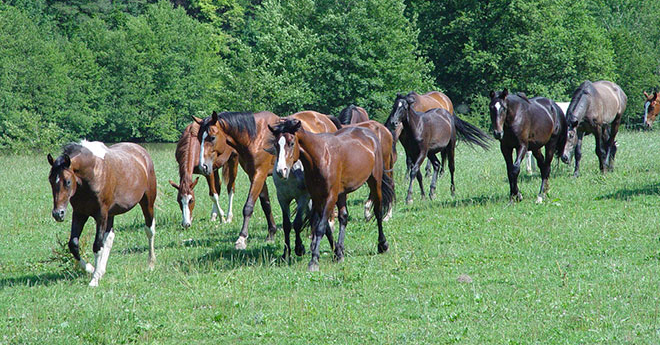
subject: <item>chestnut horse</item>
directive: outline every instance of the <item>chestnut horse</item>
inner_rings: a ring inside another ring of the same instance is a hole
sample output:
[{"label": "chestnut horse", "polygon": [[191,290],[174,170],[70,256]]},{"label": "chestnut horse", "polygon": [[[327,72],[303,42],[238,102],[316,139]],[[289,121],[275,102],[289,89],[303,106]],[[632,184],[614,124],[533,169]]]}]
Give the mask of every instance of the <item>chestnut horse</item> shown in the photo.
[{"label": "chestnut horse", "polygon": [[[64,147],[62,155],[55,160],[49,153],[47,157],[51,167],[49,176],[53,197],[52,217],[60,223],[64,220],[67,204],[71,204],[73,211],[70,238],[68,246],[75,259],[83,269],[93,276],[88,286],[97,286],[105,272],[108,259],[114,238],[113,224],[115,216],[126,212],[139,203],[142,209],[146,226],[145,230],[149,243],[148,268],[153,269],[155,263],[154,244],[155,227],[154,206],[157,185],[153,162],[145,149],[134,143],[120,143],[107,147],[101,142],[88,142],[83,140],[80,144],[70,144]],[[95,257],[95,267],[81,259],[79,251],[79,237],[89,216],[96,220],[96,234],[93,246]]]},{"label": "chestnut horse", "polygon": [[267,124],[276,124],[280,118],[273,113],[265,111],[256,113],[224,112],[219,114],[214,111],[211,117],[207,117],[203,120],[194,119],[200,126],[198,137],[200,143],[199,170],[206,175],[211,175],[216,156],[221,156],[231,148],[238,153],[239,163],[250,179],[250,186],[246,202],[243,209],[243,224],[235,245],[236,249],[243,250],[247,247],[248,226],[258,196],[268,224],[268,232],[267,241],[273,241],[277,229],[272,214],[267,185],[265,183],[266,178],[272,173],[275,157],[264,151],[268,146],[271,135],[267,128]]},{"label": "chestnut horse", "polygon": [[[295,253],[299,256],[304,255],[304,248],[300,234],[304,223],[308,218],[310,196],[305,185],[303,166],[299,160],[290,166],[286,165],[286,151],[284,147],[285,143],[283,138],[279,138],[279,141],[271,142],[266,151],[277,157],[272,174],[274,184],[276,188],[278,201],[283,215],[282,225],[285,239],[285,245],[282,259],[288,259],[291,253],[290,240],[291,225],[290,214],[290,207],[291,201],[296,200],[296,213],[293,225],[296,237],[295,246]],[[337,131],[339,123],[335,124],[331,118],[323,114],[313,111],[303,111],[291,115],[283,119],[296,119],[301,121],[303,129],[311,133],[331,133]]]},{"label": "chestnut horse", "polygon": [[[475,144],[487,150],[489,136],[474,126],[462,120],[455,115],[442,108],[436,108],[423,112],[419,112],[414,109],[416,101],[415,97],[399,95],[395,103],[396,110],[389,116],[386,122],[387,128],[394,133],[398,127],[402,128],[400,139],[408,157],[412,160],[409,185],[406,202],[412,203],[412,188],[415,176],[417,176],[423,199],[425,195],[419,170],[425,157],[428,157],[434,168],[434,172],[431,182],[429,193],[429,198],[433,198],[440,169],[444,167],[445,160],[447,160],[451,176],[451,196],[455,195],[454,172],[454,160],[457,137],[465,141],[470,145]],[[442,158],[442,163],[438,160],[436,155],[440,151]]]},{"label": "chestnut horse", "polygon": [[574,93],[566,115],[568,126],[566,145],[561,156],[563,163],[569,163],[571,153],[575,150],[575,165],[574,176],[579,176],[579,165],[581,157],[581,147],[583,136],[590,133],[594,133],[596,146],[596,154],[599,159],[599,167],[602,173],[613,170],[615,155],[617,149],[615,139],[624,112],[627,104],[627,96],[617,84],[609,81],[603,81],[591,82],[587,80],[580,85]]},{"label": "chestnut horse", "polygon": [[658,99],[658,94],[659,93],[655,92],[651,95],[644,92],[645,98],[646,96],[646,101],[644,107],[644,124],[648,127],[646,128],[651,128],[656,118],[660,112],[660,102]]},{"label": "chestnut horse", "polygon": [[352,104],[342,109],[338,117],[338,118],[342,125],[354,124],[362,122],[369,121],[369,117],[368,114],[364,108]]},{"label": "chestnut horse", "polygon": [[383,169],[381,146],[376,135],[370,130],[359,127],[343,128],[334,133],[312,134],[303,129],[300,120],[288,119],[274,126],[268,126],[278,143],[284,137],[285,161],[289,168],[299,159],[304,165],[305,184],[312,200],[312,240],[310,248],[312,257],[308,266],[308,271],[317,271],[319,267],[319,246],[321,238],[326,235],[330,243],[334,244],[333,234],[329,229],[328,220],[331,216],[335,205],[339,208],[340,229],[337,242],[333,247],[336,261],[342,261],[344,256],[344,240],[348,214],[346,206],[346,195],[356,190],[366,181],[370,189],[370,198],[373,202],[379,231],[378,252],[382,253],[388,251],[388,245],[382,228],[383,210],[388,209],[394,197],[390,179]]},{"label": "chestnut horse", "polygon": [[[192,173],[201,174],[198,165],[200,145],[198,138],[199,123],[193,122],[186,127],[179,140],[176,148],[175,155],[179,168],[179,173],[180,179],[178,184],[171,180],[168,182],[178,191],[177,196],[177,201],[182,211],[182,226],[185,228],[190,227],[192,219],[192,214],[195,204],[195,196],[193,190],[197,183],[199,178],[192,180]],[[233,149],[225,150],[222,155],[217,156],[213,164],[213,174],[209,175],[205,175],[212,203],[211,221],[215,221],[219,213],[222,223],[230,223],[233,218],[232,208],[234,191],[234,186],[238,165],[238,158],[236,153]],[[229,201],[227,218],[225,218],[225,214],[219,204],[218,194],[221,189],[220,178],[218,171],[222,167],[222,177],[225,182]]]},{"label": "chestnut horse", "polygon": [[[500,147],[506,163],[508,179],[510,186],[510,202],[523,200],[517,182],[521,164],[528,150],[532,152],[537,162],[538,167],[541,173],[542,181],[537,201],[542,203],[548,188],[548,183],[553,155],[559,155],[563,152],[566,141],[567,124],[563,112],[556,103],[546,97],[536,97],[529,99],[522,93],[514,95],[508,93],[507,88],[500,92],[490,91],[491,100],[489,106],[494,137],[500,141]],[[514,163],[512,156],[514,147],[518,153]],[[540,151],[545,146],[545,157]]]}]

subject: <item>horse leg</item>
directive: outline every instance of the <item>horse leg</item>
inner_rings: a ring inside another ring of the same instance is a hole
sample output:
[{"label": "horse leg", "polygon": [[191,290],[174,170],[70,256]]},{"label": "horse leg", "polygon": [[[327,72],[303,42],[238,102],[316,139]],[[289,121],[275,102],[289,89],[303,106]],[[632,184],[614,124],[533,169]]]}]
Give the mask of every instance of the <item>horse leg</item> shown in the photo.
[{"label": "horse leg", "polygon": [[582,155],[582,153],[581,148],[583,139],[585,132],[583,131],[578,130],[577,133],[577,142],[574,150],[575,158],[575,164],[574,177],[579,177],[580,173],[579,172],[579,166]]},{"label": "horse leg", "polygon": [[[542,180],[540,189],[539,193],[537,197],[537,203],[542,203],[547,191],[548,184],[548,180],[551,160],[553,152],[550,152],[549,146],[546,146],[546,154],[545,158],[541,152],[540,148],[532,151],[532,153],[537,162],[537,165],[541,173]],[[548,160],[548,155],[550,155],[550,160]]]},{"label": "horse leg", "polygon": [[107,262],[114,238],[114,234],[112,228],[114,217],[107,214],[107,210],[103,210],[100,215],[96,219],[96,233],[93,248],[95,255],[96,263],[96,267],[92,275],[92,279],[88,285],[93,287],[98,286],[99,282],[106,270]]},{"label": "horse leg", "polygon": [[617,148],[615,138],[619,128],[621,120],[620,116],[613,121],[612,126],[610,132],[609,140],[607,144],[607,155],[606,166],[609,171],[613,171],[614,165],[614,161]]},{"label": "horse leg", "polygon": [[[429,177],[431,175],[432,169],[431,171],[432,165],[431,161],[429,160],[426,166],[425,177]],[[429,159],[430,159],[430,157],[428,157]]]},{"label": "horse leg", "polygon": [[260,195],[265,183],[266,174],[257,171],[252,177],[247,199],[243,209],[243,224],[237,240],[235,243],[235,249],[240,250],[246,249],[247,243],[249,221],[253,213],[256,200]]},{"label": "horse leg", "polygon": [[514,174],[513,161],[513,150],[511,147],[507,147],[501,142],[500,148],[506,163],[507,171],[507,175],[510,186],[510,203],[518,201],[522,198],[519,192],[517,185],[517,179],[518,175]]},{"label": "horse leg", "polygon": [[295,252],[297,256],[302,256],[306,252],[302,243],[301,234],[305,216],[309,216],[308,203],[309,205],[309,195],[305,191],[304,195],[301,195],[296,199],[297,207],[296,215],[293,223],[293,227],[295,232],[296,237],[295,242]]},{"label": "horse leg", "polygon": [[342,262],[344,258],[344,247],[345,229],[347,224],[348,214],[346,203],[346,194],[342,194],[338,195],[337,203],[336,203],[338,210],[338,218],[340,226],[338,237],[335,246],[335,260],[338,262]]},{"label": "horse leg", "polygon": [[211,221],[215,221],[219,213],[222,222],[225,222],[225,216],[224,212],[220,206],[218,193],[220,192],[221,188],[220,179],[219,175],[218,170],[214,170],[211,175],[206,176],[209,189],[209,195],[212,202],[212,206]]},{"label": "horse leg", "polygon": [[74,211],[72,215],[72,221],[70,237],[68,244],[69,249],[76,261],[80,266],[84,270],[89,273],[93,273],[94,267],[90,264],[85,262],[81,257],[79,251],[79,238],[85,224],[88,220],[89,216],[81,214],[75,211]]},{"label": "horse leg", "polygon": [[424,198],[424,194],[421,173],[419,173],[419,169],[427,153],[420,150],[415,162],[413,164],[411,168],[410,175],[410,180],[407,197],[406,198],[406,203],[411,205],[412,201],[412,187],[415,177],[417,177],[421,192],[422,198]]},{"label": "horse leg", "polygon": [[326,233],[329,228],[328,220],[333,211],[336,202],[337,196],[329,196],[323,201],[324,205],[323,204],[321,211],[314,207],[315,216],[314,221],[315,225],[312,230],[312,234],[313,234],[310,247],[311,255],[311,259],[308,265],[308,272],[319,271],[320,246],[320,242],[322,238]]},{"label": "horse leg", "polygon": [[378,228],[378,253],[384,253],[388,251],[389,247],[384,234],[382,225],[383,221],[382,198],[382,185],[383,181],[381,180],[380,176],[372,176],[367,180],[368,185],[370,189],[370,194],[371,198],[374,202],[374,212],[376,217]]},{"label": "horse leg", "polygon": [[[532,153],[530,152],[527,153],[526,166],[526,170],[528,174],[531,174],[533,172],[532,167]],[[537,163],[538,165],[538,160]]]},{"label": "horse leg", "polygon": [[[429,159],[429,164],[433,164],[434,170],[429,189],[429,200],[433,200],[435,192],[438,175],[441,163],[440,162],[435,154],[430,154],[427,156]],[[443,156],[444,154],[444,149],[442,154]]]},{"label": "horse leg", "polygon": [[456,143],[454,141],[454,143],[448,150],[447,154],[448,162],[448,166],[450,173],[450,177],[451,183],[450,187],[451,195],[453,198],[455,195],[455,184],[454,180],[455,162],[455,147]]},{"label": "horse leg", "polygon": [[233,219],[233,200],[235,189],[235,181],[237,176],[238,166],[238,156],[234,155],[227,162],[223,167],[223,177],[226,183],[226,191],[227,189],[229,203],[228,204],[228,212],[226,220],[226,223],[231,223]]},{"label": "horse leg", "polygon": [[596,146],[595,150],[599,160],[599,167],[601,172],[605,174],[605,157],[606,153],[604,147],[604,142],[602,136],[602,130],[599,126],[594,132]]},{"label": "horse leg", "polygon": [[268,226],[268,235],[265,242],[274,242],[274,237],[276,233],[277,228],[273,217],[269,197],[268,188],[264,180],[262,191],[259,196],[261,206],[264,213],[266,217]]},{"label": "horse leg", "polygon": [[291,199],[285,197],[277,193],[277,197],[282,213],[283,220],[282,221],[282,226],[284,234],[284,252],[282,255],[282,260],[287,260],[290,256],[291,252],[290,243],[291,221],[290,220],[290,205]]},{"label": "horse leg", "polygon": [[140,204],[145,220],[145,233],[149,242],[149,247],[148,268],[152,271],[155,265],[155,249],[154,245],[155,229],[154,206],[155,201],[145,195],[141,201],[140,200]]}]

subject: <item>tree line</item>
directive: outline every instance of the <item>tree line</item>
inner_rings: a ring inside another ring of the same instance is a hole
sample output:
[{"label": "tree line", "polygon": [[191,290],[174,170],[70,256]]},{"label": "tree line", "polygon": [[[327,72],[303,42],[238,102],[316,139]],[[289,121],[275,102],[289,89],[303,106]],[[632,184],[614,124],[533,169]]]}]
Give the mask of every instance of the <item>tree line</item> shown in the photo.
[{"label": "tree line", "polygon": [[388,115],[396,92],[440,90],[448,94],[467,119],[485,128],[489,125],[486,96],[489,90],[504,88],[568,102],[574,89],[584,80],[608,79],[619,83],[629,96],[629,106],[623,122],[631,126],[639,122],[644,100],[642,91],[656,89],[660,83],[660,6],[650,0],[222,0],[6,0],[0,4],[0,152],[52,149],[65,142],[82,138],[106,141],[176,141],[192,115],[204,116],[212,110],[258,111],[269,110],[283,116],[306,108],[336,115],[348,103],[363,106],[381,123]]}]

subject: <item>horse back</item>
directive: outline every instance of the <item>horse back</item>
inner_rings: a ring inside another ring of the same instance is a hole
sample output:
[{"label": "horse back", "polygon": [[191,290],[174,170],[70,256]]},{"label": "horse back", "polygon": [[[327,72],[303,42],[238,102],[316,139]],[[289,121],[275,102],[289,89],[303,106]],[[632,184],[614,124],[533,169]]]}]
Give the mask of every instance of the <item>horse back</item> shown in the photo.
[{"label": "horse back", "polygon": [[290,118],[294,118],[300,120],[304,130],[313,133],[324,133],[335,132],[337,128],[330,118],[326,115],[315,111],[303,111],[296,113],[289,116]]},{"label": "horse back", "polygon": [[627,104],[627,96],[620,87],[620,86],[610,81],[601,81],[593,82],[593,87],[597,90],[597,95],[593,97],[598,97],[598,106],[596,106],[595,112],[592,116],[599,118],[601,123],[612,123],[616,118],[621,116],[625,111]]},{"label": "horse back", "polygon": [[110,209],[115,211],[110,213],[118,214],[129,210],[143,198],[146,194],[151,198],[155,199],[156,193],[156,178],[154,166],[150,156],[146,150],[139,145],[132,143],[118,143],[110,147],[103,160],[101,176],[104,176],[103,185],[99,193],[102,200],[106,200],[112,203]]},{"label": "horse back", "polygon": [[343,191],[347,193],[354,191],[367,181],[368,178],[374,174],[382,174],[383,165],[383,161],[381,145],[377,134],[371,129],[361,126],[346,127],[334,133],[334,144],[328,149],[341,154],[335,155],[334,159],[339,159],[338,165],[336,169],[341,172],[341,182]]},{"label": "horse back", "polygon": [[454,111],[453,104],[449,97],[445,94],[441,92],[437,91],[431,91],[423,95],[419,96],[418,100],[419,106],[416,105],[415,110],[424,112],[434,108],[441,108],[447,110],[452,115]]}]

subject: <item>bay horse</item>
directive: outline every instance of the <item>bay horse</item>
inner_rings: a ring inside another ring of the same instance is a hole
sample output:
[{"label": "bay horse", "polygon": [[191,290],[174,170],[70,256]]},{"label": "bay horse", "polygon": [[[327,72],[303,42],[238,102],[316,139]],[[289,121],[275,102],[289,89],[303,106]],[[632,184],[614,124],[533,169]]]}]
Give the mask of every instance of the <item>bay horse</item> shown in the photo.
[{"label": "bay horse", "polygon": [[[527,161],[526,167],[527,173],[530,174],[532,173],[532,152],[528,150],[526,157],[527,158],[526,163]],[[570,102],[555,102],[563,112],[565,115],[566,113]]]},{"label": "bay horse", "polygon": [[[296,119],[287,119],[274,126],[268,126],[278,143],[283,136],[286,166],[290,167],[299,159],[304,167],[305,183],[312,200],[312,239],[310,249],[312,256],[308,266],[308,271],[318,271],[320,254],[319,249],[320,240],[325,234],[333,247],[336,260],[340,262],[344,257],[344,239],[348,216],[346,205],[346,196],[367,182],[370,190],[370,198],[373,202],[378,226],[378,253],[387,252],[389,246],[383,232],[383,210],[388,209],[394,197],[390,179],[383,169],[381,146],[376,135],[370,130],[360,127],[347,127],[332,133],[313,134],[302,128],[302,123]],[[336,244],[327,220],[331,217],[335,204],[339,210],[338,216],[340,225],[339,235]]]},{"label": "bay horse", "polygon": [[221,156],[230,148],[236,151],[241,167],[249,177],[250,185],[247,199],[243,208],[243,224],[235,245],[235,249],[242,250],[247,248],[248,226],[254,209],[254,205],[258,196],[267,221],[268,229],[267,243],[273,241],[277,229],[273,217],[267,187],[265,180],[272,173],[275,157],[265,151],[269,143],[271,135],[267,125],[277,123],[280,118],[272,112],[263,111],[258,113],[228,112],[217,113],[213,111],[212,116],[202,119],[193,118],[200,126],[198,137],[200,143],[199,164],[199,170],[206,175],[211,175],[216,156]]},{"label": "bay horse", "polygon": [[575,149],[575,165],[574,176],[579,176],[579,165],[581,157],[581,146],[584,135],[591,133],[595,135],[596,153],[599,159],[599,170],[604,173],[613,170],[615,155],[617,149],[615,139],[624,112],[627,104],[627,97],[623,90],[615,83],[608,81],[600,81],[592,82],[587,80],[580,85],[574,93],[566,115],[568,126],[566,145],[561,158],[564,163],[569,163],[571,154]]},{"label": "bay horse", "polygon": [[[536,202],[541,203],[546,195],[548,188],[548,183],[553,155],[560,155],[566,143],[567,123],[563,112],[556,103],[546,97],[536,97],[528,99],[524,93],[510,94],[506,88],[500,92],[491,91],[489,108],[494,137],[500,141],[500,148],[505,160],[510,188],[510,202],[522,200],[522,196],[518,188],[517,180],[519,175],[521,162],[524,158],[528,150],[532,152],[536,160],[542,179],[540,190]],[[518,153],[514,163],[512,156],[514,147]],[[545,147],[545,155],[540,151]]]},{"label": "bay horse", "polygon": [[[154,207],[157,186],[153,163],[147,151],[139,145],[131,143],[119,143],[108,147],[100,142],[90,142],[83,140],[80,144],[74,143],[65,146],[61,155],[55,159],[48,153],[47,158],[51,167],[48,179],[51,185],[53,200],[52,216],[57,222],[62,222],[65,216],[67,205],[71,204],[73,211],[70,238],[68,244],[69,249],[80,266],[93,276],[88,286],[97,286],[105,272],[114,237],[113,225],[115,216],[127,212],[139,203],[142,209],[146,226],[145,230],[149,243],[148,267],[152,270],[155,264],[154,241],[155,230]],[[91,216],[96,222],[96,232],[93,248],[95,256],[95,265],[93,266],[82,259],[79,252],[79,238],[86,222]]]},{"label": "bay horse", "polygon": [[[472,145],[476,145],[488,150],[490,137],[473,125],[462,120],[454,114],[443,108],[434,108],[424,112],[416,111],[414,107],[417,101],[416,97],[399,95],[395,103],[395,107],[386,122],[386,127],[394,134],[398,127],[402,128],[399,138],[406,152],[408,160],[412,161],[409,185],[406,202],[412,203],[412,187],[415,176],[417,176],[423,199],[424,191],[419,170],[424,158],[428,157],[434,167],[434,171],[429,192],[429,198],[433,199],[440,167],[444,168],[445,159],[447,160],[451,176],[451,196],[455,195],[454,172],[454,160],[457,137]],[[440,151],[442,158],[442,164],[435,156]]]},{"label": "bay horse", "polygon": [[338,117],[339,120],[342,125],[354,124],[362,122],[369,121],[369,117],[368,114],[364,108],[352,104],[342,109]]},{"label": "bay horse", "polygon": [[[390,115],[391,118],[397,112],[403,111],[402,107],[403,107],[402,99],[409,99],[414,100],[414,111],[423,112],[436,108],[443,108],[453,115],[454,111],[453,104],[450,98],[444,93],[437,91],[431,91],[421,95],[412,91],[405,95],[397,93]],[[401,133],[403,128],[400,123],[392,133],[395,145],[397,140],[401,142],[406,141],[406,133]],[[406,151],[406,177],[408,177],[414,160],[413,154]],[[416,177],[422,194],[424,195],[421,173],[418,173]],[[426,175],[428,176],[431,171],[431,159],[429,156],[429,163],[426,167]],[[444,171],[444,164],[440,174],[441,176]],[[400,138],[402,134],[404,138]],[[407,150],[405,146],[403,150]]]},{"label": "bay horse", "polygon": [[[182,220],[181,225],[186,228],[191,226],[192,214],[195,204],[194,188],[197,184],[199,176],[193,182],[192,177],[193,173],[200,174],[199,165],[199,157],[200,143],[198,139],[199,123],[193,122],[184,129],[175,151],[175,158],[178,164],[180,177],[178,185],[173,180],[168,181],[177,191],[177,201],[182,212]],[[238,157],[235,150],[229,148],[216,157],[213,163],[213,174],[205,175],[209,191],[209,195],[212,201],[211,221],[216,221],[218,214],[223,223],[230,223],[233,218],[233,199],[235,188],[235,182],[238,166]],[[229,201],[227,218],[220,205],[218,194],[221,190],[220,177],[218,171],[222,167],[222,177],[225,182]]]},{"label": "bay horse", "polygon": [[[295,198],[297,207],[293,227],[296,236],[295,245],[295,253],[299,256],[304,255],[304,248],[300,235],[305,220],[309,218],[309,206],[310,196],[305,185],[303,164],[299,160],[290,165],[286,165],[286,144],[284,138],[280,137],[277,141],[273,141],[265,150],[276,157],[276,162],[273,168],[272,176],[283,217],[282,227],[284,232],[285,244],[282,259],[288,259],[291,253],[290,240],[291,225],[290,214],[290,204]],[[333,133],[341,126],[326,115],[313,111],[303,111],[291,115],[282,119],[295,119],[300,121],[303,129],[311,133]]]},{"label": "bay horse", "polygon": [[658,99],[658,93],[654,91],[652,95],[650,95],[645,92],[644,91],[645,98],[646,96],[646,101],[644,105],[644,124],[648,127],[646,128],[651,128],[655,120],[660,112],[660,102]]}]

